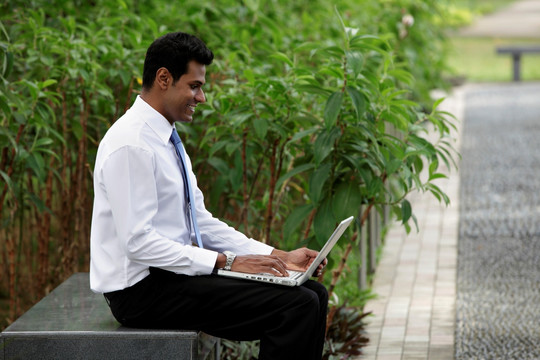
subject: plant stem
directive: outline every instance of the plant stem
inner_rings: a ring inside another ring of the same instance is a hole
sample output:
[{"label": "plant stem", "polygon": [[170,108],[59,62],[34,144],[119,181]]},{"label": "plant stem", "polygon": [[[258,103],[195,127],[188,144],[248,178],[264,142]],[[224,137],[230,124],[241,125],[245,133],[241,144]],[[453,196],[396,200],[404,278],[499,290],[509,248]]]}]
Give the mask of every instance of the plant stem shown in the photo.
[{"label": "plant stem", "polygon": [[243,132],[242,145],[242,152],[241,152],[243,171],[243,207],[241,213],[241,217],[244,224],[244,233],[250,238],[248,222],[248,217],[249,197],[247,185],[247,158],[246,160],[248,128],[246,127]]},{"label": "plant stem", "polygon": [[[340,261],[339,267],[333,272],[331,286],[330,284],[328,291],[330,297],[333,293],[338,280],[341,276],[345,267],[346,262],[352,250],[352,247],[356,240],[358,236],[358,232],[356,231],[353,236],[346,249]],[[364,211],[360,219],[360,226],[363,227],[368,217],[370,212],[374,205],[374,203],[370,203]]]},{"label": "plant stem", "polygon": [[345,267],[346,261],[348,258],[352,250],[353,244],[355,243],[356,239],[358,236],[358,232],[355,232],[344,253],[341,259],[338,267],[332,274],[332,280],[330,285],[328,289],[329,297],[331,297],[333,293],[337,283],[342,274]]},{"label": "plant stem", "polygon": [[267,207],[266,222],[266,230],[263,239],[263,243],[268,243],[270,239],[271,228],[273,219],[273,202],[276,183],[277,179],[276,162],[276,155],[279,139],[277,139],[273,142],[270,161],[270,175],[269,194],[269,198]]}]

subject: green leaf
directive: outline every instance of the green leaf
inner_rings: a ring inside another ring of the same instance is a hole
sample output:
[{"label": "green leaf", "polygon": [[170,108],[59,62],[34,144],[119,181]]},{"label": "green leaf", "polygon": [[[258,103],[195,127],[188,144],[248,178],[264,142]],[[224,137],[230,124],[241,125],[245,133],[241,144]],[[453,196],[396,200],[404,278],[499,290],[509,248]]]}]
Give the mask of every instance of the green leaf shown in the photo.
[{"label": "green leaf", "polygon": [[434,103],[432,107],[432,113],[434,113],[438,107],[446,98],[444,97],[437,99]]},{"label": "green leaf", "polygon": [[311,174],[309,181],[309,189],[308,193],[314,205],[319,204],[322,199],[322,191],[325,184],[330,175],[331,164],[325,164],[319,168]]},{"label": "green leaf", "polygon": [[410,218],[412,214],[412,210],[410,202],[408,200],[404,199],[401,203],[401,214],[402,222],[403,224],[407,223]]},{"label": "green leaf", "polygon": [[13,117],[14,117],[16,122],[19,124],[25,124],[27,123],[27,119],[24,114],[23,114],[19,112],[15,112],[14,114],[13,112]]},{"label": "green leaf", "polygon": [[296,84],[295,83],[294,88],[301,93],[307,93],[324,96],[329,96],[331,92],[325,89],[320,86],[311,84]]},{"label": "green leaf", "polygon": [[6,100],[5,95],[4,97],[1,93],[0,96],[0,108],[6,118],[11,114],[11,110]]},{"label": "green leaf", "polygon": [[53,85],[57,83],[57,80],[51,79],[49,79],[44,81],[39,84],[39,89],[43,89],[49,86]]},{"label": "green leaf", "polygon": [[244,76],[249,82],[254,83],[255,81],[255,76],[253,70],[249,68],[245,68],[243,74]]},{"label": "green leaf", "polygon": [[332,151],[336,140],[341,136],[339,128],[335,127],[330,130],[323,130],[319,135],[315,141],[314,148],[314,160],[316,165],[318,165],[324,161],[324,160]]},{"label": "green leaf", "polygon": [[315,165],[311,163],[307,164],[304,164],[292,169],[292,170],[287,173],[279,178],[276,184],[276,188],[278,188],[279,189],[286,180],[296,175],[311,169],[314,168]]},{"label": "green leaf", "polygon": [[5,60],[6,60],[2,68],[2,76],[5,78],[7,78],[10,74],[13,68],[14,61],[13,54],[12,52],[6,52]]},{"label": "green leaf", "polygon": [[263,139],[265,138],[268,131],[268,123],[266,119],[256,117],[253,121],[253,125],[255,130],[255,134],[256,134],[258,138]]},{"label": "green leaf", "polygon": [[347,217],[357,215],[360,207],[362,203],[362,195],[359,184],[352,181],[346,182],[348,183],[343,183],[337,188],[332,200],[332,206],[334,214],[336,219],[343,219]]},{"label": "green leaf", "polygon": [[365,113],[366,109],[366,102],[364,97],[361,92],[356,89],[356,88],[349,86],[346,89],[351,99],[357,115],[357,118],[359,118]]},{"label": "green leaf", "polygon": [[229,156],[239,149],[238,148],[243,144],[240,142],[229,142],[225,147],[225,149],[227,153]]},{"label": "green leaf", "polygon": [[229,141],[227,140],[221,140],[212,145],[211,149],[209,151],[209,157],[211,157],[217,152],[226,146]]},{"label": "green leaf", "polygon": [[313,226],[317,243],[322,247],[326,242],[334,230],[336,222],[332,209],[331,200],[330,198],[327,198],[322,205],[318,207],[316,215],[314,221]]},{"label": "green leaf", "polygon": [[291,236],[299,227],[306,218],[313,210],[313,204],[307,204],[298,207],[291,212],[287,218],[283,226],[283,235],[285,240],[288,240]]},{"label": "green leaf", "polygon": [[39,87],[34,83],[27,80],[23,80],[22,82],[27,88],[28,89],[33,100],[36,100],[38,97],[39,91]]},{"label": "green leaf", "polygon": [[331,46],[324,48],[320,51],[322,52],[326,55],[330,57],[334,57],[340,59],[345,55],[344,51],[341,47],[335,46]]},{"label": "green leaf", "polygon": [[402,165],[402,161],[398,159],[393,159],[386,163],[386,171],[387,175],[390,175],[397,171],[401,166]]},{"label": "green leaf", "polygon": [[430,175],[434,173],[437,169],[439,164],[437,160],[435,160],[431,162],[429,166],[429,173]]},{"label": "green leaf", "polygon": [[449,205],[450,201],[449,197],[437,186],[431,183],[426,185],[426,188],[438,199],[439,203],[441,200],[444,201],[445,205]]},{"label": "green leaf", "polygon": [[229,167],[227,163],[221,159],[220,158],[212,157],[207,160],[208,163],[219,172],[222,174],[228,174],[229,170]]},{"label": "green leaf", "polygon": [[347,63],[349,66],[353,71],[355,75],[355,76],[361,72],[364,64],[364,59],[362,55],[359,51],[348,51],[347,54]]},{"label": "green leaf", "polygon": [[443,178],[446,179],[448,178],[448,176],[444,174],[440,173],[436,173],[431,175],[430,174],[429,181],[431,181],[437,179]]},{"label": "green leaf", "polygon": [[41,138],[35,141],[35,147],[45,147],[49,145],[53,144],[53,140],[50,138]]},{"label": "green leaf", "polygon": [[343,98],[343,92],[337,91],[332,94],[328,99],[325,107],[324,114],[324,119],[326,127],[330,128],[336,125],[336,121],[342,106]]},{"label": "green leaf", "polygon": [[382,181],[379,177],[374,177],[368,182],[366,181],[368,196],[369,197],[376,197],[383,191],[384,187],[384,185]]},{"label": "green leaf", "polygon": [[13,188],[13,184],[11,179],[8,175],[8,174],[1,170],[0,171],[0,177],[3,178],[4,182],[8,185],[8,189],[12,190]]},{"label": "green leaf", "polygon": [[45,163],[43,157],[38,153],[33,153],[27,158],[26,163],[27,167],[32,170],[34,174],[40,183],[44,181],[46,173],[45,166],[46,168]]},{"label": "green leaf", "polygon": [[315,128],[311,128],[309,129],[297,132],[291,139],[291,143],[292,141],[293,143],[301,139],[306,136],[310,135],[317,131],[317,129]]},{"label": "green leaf", "polygon": [[209,197],[211,206],[215,207],[218,206],[220,197],[222,193],[228,190],[226,186],[227,184],[227,179],[223,176],[215,176],[215,178],[210,189],[210,195]]},{"label": "green leaf", "polygon": [[273,54],[270,57],[281,61],[287,63],[290,67],[294,67],[294,63],[289,59],[287,55],[281,52],[277,52]]},{"label": "green leaf", "polygon": [[255,0],[243,0],[243,1],[247,8],[254,12],[257,12],[259,8],[259,1]]}]

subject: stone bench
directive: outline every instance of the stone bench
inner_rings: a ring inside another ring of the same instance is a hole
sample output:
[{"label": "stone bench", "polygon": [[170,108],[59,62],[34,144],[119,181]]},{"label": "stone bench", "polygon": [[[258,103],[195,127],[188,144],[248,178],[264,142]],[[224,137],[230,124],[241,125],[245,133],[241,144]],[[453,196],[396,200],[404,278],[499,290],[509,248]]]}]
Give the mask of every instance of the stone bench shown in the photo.
[{"label": "stone bench", "polygon": [[0,360],[23,359],[184,359],[219,359],[219,340],[201,332],[176,330],[154,330],[127,328],[120,325],[113,317],[103,296],[92,292],[89,287],[89,273],[77,273],[63,283],[3,331],[0,340]]},{"label": "stone bench", "polygon": [[521,63],[521,58],[522,54],[529,54],[540,53],[540,45],[533,46],[523,45],[519,46],[516,45],[512,46],[502,46],[497,48],[497,54],[511,54],[513,61],[513,81],[520,81]]}]

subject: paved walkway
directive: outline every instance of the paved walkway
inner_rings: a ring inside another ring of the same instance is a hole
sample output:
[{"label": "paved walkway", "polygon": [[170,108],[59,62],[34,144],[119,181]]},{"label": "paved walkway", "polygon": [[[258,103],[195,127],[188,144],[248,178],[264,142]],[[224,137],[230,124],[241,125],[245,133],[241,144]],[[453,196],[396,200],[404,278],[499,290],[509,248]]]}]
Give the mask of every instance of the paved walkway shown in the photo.
[{"label": "paved walkway", "polygon": [[497,12],[480,18],[471,25],[460,30],[458,34],[462,36],[485,37],[512,38],[540,38],[540,0],[524,0],[522,1],[517,1],[511,4]]},{"label": "paved walkway", "polygon": [[[387,235],[380,262],[376,271],[373,288],[378,297],[367,304],[364,311],[373,311],[367,330],[370,342],[359,359],[373,360],[414,359],[453,359],[454,345],[458,220],[459,199],[458,195],[459,175],[454,168],[450,173],[448,180],[442,180],[437,183],[451,199],[451,205],[447,207],[441,204],[430,194],[415,194],[410,199],[414,212],[417,217],[420,231],[412,230],[408,236],[399,225],[393,227]],[[463,90],[458,90],[443,103],[445,109],[461,119]],[[459,136],[454,147],[459,150]]]}]

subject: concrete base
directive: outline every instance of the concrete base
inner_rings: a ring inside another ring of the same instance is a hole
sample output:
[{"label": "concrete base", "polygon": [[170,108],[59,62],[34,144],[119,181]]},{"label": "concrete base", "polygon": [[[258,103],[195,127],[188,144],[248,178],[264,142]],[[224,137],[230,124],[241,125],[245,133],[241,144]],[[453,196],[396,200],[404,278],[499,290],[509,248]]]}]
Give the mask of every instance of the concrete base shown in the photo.
[{"label": "concrete base", "polygon": [[102,295],[93,293],[89,287],[88,273],[79,273],[72,276],[2,332],[0,340],[0,360],[17,359],[182,359],[204,359],[209,360],[218,358],[219,343],[218,339],[197,331],[136,329],[123,327],[113,317]]}]

